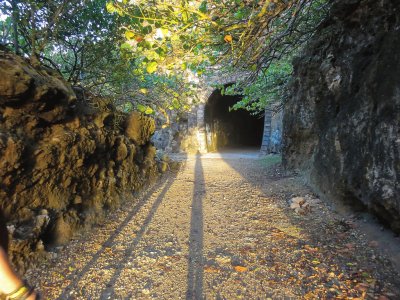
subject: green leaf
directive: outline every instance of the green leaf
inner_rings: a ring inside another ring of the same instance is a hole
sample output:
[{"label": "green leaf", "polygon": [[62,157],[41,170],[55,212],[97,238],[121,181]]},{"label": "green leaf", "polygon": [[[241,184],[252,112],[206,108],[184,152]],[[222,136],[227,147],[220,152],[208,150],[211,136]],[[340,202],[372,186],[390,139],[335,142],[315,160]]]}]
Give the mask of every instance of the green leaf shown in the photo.
[{"label": "green leaf", "polygon": [[150,62],[148,65],[147,63],[146,70],[147,72],[151,74],[155,72],[156,71],[158,66],[157,62],[154,61]]},{"label": "green leaf", "polygon": [[143,35],[150,34],[153,30],[153,29],[151,25],[149,25],[147,26],[142,28],[141,33],[145,34]]},{"label": "green leaf", "polygon": [[182,14],[182,19],[183,23],[187,23],[189,18],[188,13],[187,11],[183,11]]},{"label": "green leaf", "polygon": [[179,109],[181,106],[177,98],[174,98],[172,102],[172,107],[175,109]]},{"label": "green leaf", "polygon": [[132,50],[132,46],[128,43],[124,42],[126,43],[121,44],[120,49],[123,50],[129,51]]},{"label": "green leaf", "polygon": [[146,106],[145,106],[141,104],[137,104],[137,110],[140,112],[144,113],[146,110]]},{"label": "green leaf", "polygon": [[200,6],[199,9],[200,12],[205,13],[207,12],[207,1],[203,1]]},{"label": "green leaf", "polygon": [[142,113],[147,114],[147,115],[154,114],[154,110],[151,107],[140,104],[137,104],[137,110]]},{"label": "green leaf", "polygon": [[153,114],[154,112],[154,110],[150,107],[146,107],[145,111],[143,112],[148,115],[150,114]]},{"label": "green leaf", "polygon": [[235,18],[240,20],[244,17],[244,13],[243,10],[240,9],[236,12],[235,12],[234,16]]}]

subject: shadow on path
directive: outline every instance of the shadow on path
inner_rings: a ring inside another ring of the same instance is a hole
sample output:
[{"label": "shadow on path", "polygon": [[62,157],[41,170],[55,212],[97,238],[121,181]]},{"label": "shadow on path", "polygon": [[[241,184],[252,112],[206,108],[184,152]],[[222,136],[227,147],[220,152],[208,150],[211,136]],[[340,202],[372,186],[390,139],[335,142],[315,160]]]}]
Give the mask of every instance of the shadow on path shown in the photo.
[{"label": "shadow on path", "polygon": [[135,249],[141,240],[153,218],[158,208],[162,202],[167,192],[174,181],[178,173],[172,173],[168,179],[162,190],[153,204],[151,208],[149,213],[143,223],[143,224],[133,240],[127,243],[127,247],[124,252],[123,259],[120,260],[118,264],[118,268],[116,269],[114,274],[111,278],[106,285],[106,289],[101,293],[100,299],[117,299],[114,287],[116,283],[120,277],[122,272],[128,261],[132,259],[132,254]]},{"label": "shadow on path", "polygon": [[[97,261],[105,251],[105,250],[113,245],[114,241],[117,237],[129,223],[136,215],[139,211],[148,201],[151,195],[159,188],[164,187],[163,191],[162,191],[158,200],[161,201],[163,194],[165,194],[167,188],[170,186],[176,175],[169,179],[165,178],[161,179],[161,182],[157,183],[142,196],[123,221],[108,239],[104,242],[99,250],[95,253],[90,261],[80,270],[72,274],[66,279],[73,280],[63,291],[61,295],[57,299],[59,300],[71,298],[70,293],[75,289],[80,281],[89,271],[96,263]],[[154,208],[155,203],[152,208],[152,212]],[[158,208],[159,202],[157,206]]]},{"label": "shadow on path", "polygon": [[188,272],[187,277],[188,287],[187,285],[186,299],[202,299],[203,295],[203,199],[205,192],[204,174],[201,160],[201,156],[199,153],[196,155],[195,174],[192,205],[189,244]]}]

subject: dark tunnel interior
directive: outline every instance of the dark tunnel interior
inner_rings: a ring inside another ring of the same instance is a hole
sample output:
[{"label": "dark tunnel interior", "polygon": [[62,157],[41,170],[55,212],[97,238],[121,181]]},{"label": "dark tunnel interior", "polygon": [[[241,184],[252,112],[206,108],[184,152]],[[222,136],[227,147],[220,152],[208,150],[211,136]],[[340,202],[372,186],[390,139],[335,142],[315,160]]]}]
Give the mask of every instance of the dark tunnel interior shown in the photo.
[{"label": "dark tunnel interior", "polygon": [[241,96],[232,96],[222,95],[221,90],[217,89],[211,94],[205,107],[205,119],[207,134],[207,141],[209,150],[219,150],[227,148],[261,147],[264,123],[264,118],[259,116],[253,116],[247,111],[243,110],[229,111],[229,107],[231,107],[237,102],[241,100]]}]

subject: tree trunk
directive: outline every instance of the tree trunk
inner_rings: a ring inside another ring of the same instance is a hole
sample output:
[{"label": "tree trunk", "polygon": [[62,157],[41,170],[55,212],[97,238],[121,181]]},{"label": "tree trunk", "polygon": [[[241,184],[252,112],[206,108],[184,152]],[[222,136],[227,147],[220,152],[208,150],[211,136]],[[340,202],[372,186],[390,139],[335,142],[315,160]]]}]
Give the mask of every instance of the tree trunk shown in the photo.
[{"label": "tree trunk", "polygon": [[31,50],[30,61],[33,66],[38,66],[40,62],[39,59],[39,54],[37,50],[37,35],[36,22],[35,18],[36,8],[35,4],[32,4],[31,15],[32,32],[31,35]]},{"label": "tree trunk", "polygon": [[17,54],[19,54],[19,50],[18,31],[18,23],[19,15],[17,3],[17,0],[13,0],[11,1],[12,9],[12,14],[13,32],[13,36],[14,52]]}]

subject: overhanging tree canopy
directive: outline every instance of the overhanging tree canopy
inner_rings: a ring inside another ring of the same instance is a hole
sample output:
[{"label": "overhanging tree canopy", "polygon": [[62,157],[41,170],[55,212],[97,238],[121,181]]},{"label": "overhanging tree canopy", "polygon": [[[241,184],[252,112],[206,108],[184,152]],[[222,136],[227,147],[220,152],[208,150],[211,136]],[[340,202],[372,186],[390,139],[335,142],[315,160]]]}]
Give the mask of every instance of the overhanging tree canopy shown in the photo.
[{"label": "overhanging tree canopy", "polygon": [[175,109],[188,108],[188,102],[194,101],[196,94],[195,82],[190,81],[193,75],[205,76],[217,66],[224,72],[246,71],[251,76],[224,91],[244,95],[243,100],[234,107],[261,112],[270,101],[281,98],[291,73],[290,58],[309,38],[327,10],[327,0],[192,0],[71,0],[6,0],[1,3],[0,9],[8,18],[0,22],[1,41],[21,54],[30,56],[33,62],[41,62],[59,70],[72,84],[80,85],[97,93],[113,97],[123,103],[127,102],[145,112],[153,112],[156,107]]},{"label": "overhanging tree canopy", "polygon": [[251,71],[251,76],[243,83],[238,83],[226,92],[231,93],[241,93],[246,96],[243,103],[235,107],[258,111],[263,110],[269,99],[281,97],[281,92],[270,92],[274,97],[259,97],[261,89],[277,89],[286,82],[291,72],[289,59],[311,36],[322,17],[327,11],[327,0],[266,0],[262,1],[248,0],[223,0],[193,1],[181,0],[127,1],[108,1],[107,10],[111,13],[130,18],[123,26],[125,39],[120,48],[127,56],[137,60],[147,72],[176,73],[189,70],[200,75],[207,71],[208,66],[217,64],[228,72],[233,69]]}]

